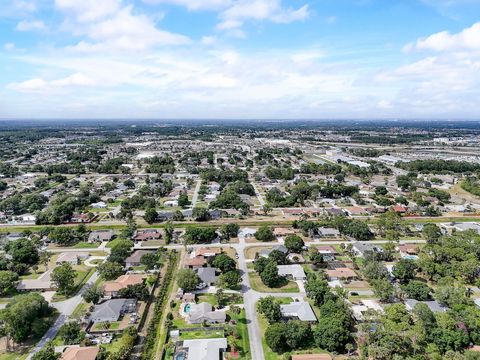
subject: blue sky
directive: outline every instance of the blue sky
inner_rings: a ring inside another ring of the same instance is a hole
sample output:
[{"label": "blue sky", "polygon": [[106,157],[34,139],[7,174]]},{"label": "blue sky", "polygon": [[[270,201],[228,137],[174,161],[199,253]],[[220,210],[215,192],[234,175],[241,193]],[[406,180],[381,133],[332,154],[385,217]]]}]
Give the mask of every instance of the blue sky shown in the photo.
[{"label": "blue sky", "polygon": [[1,0],[0,15],[0,118],[182,118],[287,119],[382,118],[480,118],[480,0]]}]

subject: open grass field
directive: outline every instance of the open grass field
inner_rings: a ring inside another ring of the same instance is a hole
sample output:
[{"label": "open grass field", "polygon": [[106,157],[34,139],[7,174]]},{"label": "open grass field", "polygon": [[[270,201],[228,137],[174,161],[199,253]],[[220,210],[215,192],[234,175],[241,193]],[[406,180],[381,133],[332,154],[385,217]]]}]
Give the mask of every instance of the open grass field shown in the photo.
[{"label": "open grass field", "polygon": [[299,291],[298,285],[294,281],[290,281],[285,285],[281,287],[275,288],[270,288],[264,285],[260,277],[257,273],[251,272],[249,274],[250,279],[250,283],[253,290],[261,292],[272,293],[298,293]]}]

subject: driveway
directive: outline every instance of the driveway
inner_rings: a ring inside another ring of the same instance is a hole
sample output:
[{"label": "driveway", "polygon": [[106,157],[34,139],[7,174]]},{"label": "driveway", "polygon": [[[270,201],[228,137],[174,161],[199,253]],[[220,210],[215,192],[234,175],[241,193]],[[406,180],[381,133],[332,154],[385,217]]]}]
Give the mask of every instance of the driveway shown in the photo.
[{"label": "driveway", "polygon": [[42,338],[37,344],[31,351],[27,358],[28,360],[32,358],[34,354],[41,350],[45,345],[49,341],[54,339],[57,334],[59,330],[72,314],[75,309],[83,300],[81,296],[85,290],[88,285],[94,284],[97,280],[99,276],[98,272],[95,272],[77,294],[73,297],[64,301],[52,303],[51,305],[57,309],[60,314],[52,327],[46,332]]}]

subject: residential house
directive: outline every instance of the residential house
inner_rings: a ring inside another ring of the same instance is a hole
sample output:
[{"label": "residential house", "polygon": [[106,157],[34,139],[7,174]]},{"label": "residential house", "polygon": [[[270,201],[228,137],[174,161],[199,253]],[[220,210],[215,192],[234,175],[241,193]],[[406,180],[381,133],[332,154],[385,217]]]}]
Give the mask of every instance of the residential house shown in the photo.
[{"label": "residential house", "polygon": [[345,208],[345,212],[350,216],[360,216],[365,215],[368,213],[366,209],[356,206],[350,206],[352,207],[347,207]]},{"label": "residential house", "polygon": [[363,257],[367,255],[369,252],[372,253],[383,253],[383,248],[377,245],[370,243],[361,242],[357,242],[352,245],[352,250],[354,251],[355,255],[359,257]]},{"label": "residential house", "polygon": [[291,360],[331,360],[333,359],[331,355],[327,354],[296,354],[298,355],[293,355],[291,356]]},{"label": "residential house", "polygon": [[197,304],[192,304],[186,318],[187,322],[191,324],[200,324],[205,322],[210,324],[219,323],[224,323],[226,320],[226,313],[223,311],[215,311],[211,304],[204,302]]},{"label": "residential house", "polygon": [[290,263],[305,263],[305,259],[304,259],[303,255],[296,253],[290,253],[287,255],[287,259],[288,259]]},{"label": "residential house", "polygon": [[353,279],[358,277],[354,270],[344,267],[340,267],[338,268],[332,269],[328,269],[326,270],[326,274],[329,280],[334,281],[332,280],[349,279]]},{"label": "residential house", "polygon": [[137,299],[112,299],[104,302],[98,305],[95,305],[94,309],[89,318],[92,322],[96,323],[103,322],[114,322],[119,320],[124,314],[128,313],[132,313],[136,312],[137,308]]},{"label": "residential house", "polygon": [[316,247],[319,253],[323,255],[334,255],[338,254],[338,252],[334,246],[328,245],[322,245]]},{"label": "residential house", "polygon": [[268,258],[271,252],[275,250],[282,252],[282,253],[286,254],[288,253],[288,249],[283,245],[274,245],[272,248],[266,249],[261,250],[258,254],[259,257],[263,257]]},{"label": "residential house", "polygon": [[140,266],[141,264],[141,259],[144,255],[149,254],[153,254],[154,252],[155,251],[143,250],[135,250],[130,256],[125,259],[125,264],[126,268],[134,267],[136,266]]},{"label": "residential house", "polygon": [[283,318],[288,319],[292,319],[309,322],[316,322],[317,319],[309,303],[304,301],[298,302],[293,302],[289,304],[284,304],[280,305],[280,310]]},{"label": "residential house", "polygon": [[37,278],[35,279],[24,279],[20,280],[18,284],[16,289],[19,291],[53,291],[56,287],[51,279],[51,274],[53,270],[48,270]]},{"label": "residential house", "polygon": [[290,228],[276,228],[273,230],[273,234],[278,238],[282,238],[286,237],[290,235],[294,235],[295,234],[295,230]]},{"label": "residential house", "polygon": [[327,215],[336,216],[343,216],[345,215],[345,211],[342,209],[333,207],[331,208],[327,208],[324,210]]},{"label": "residential house", "polygon": [[89,257],[89,253],[85,252],[64,252],[66,253],[61,253],[57,259],[56,262],[57,265],[64,263],[68,263],[72,265],[78,265],[81,261],[86,259]]},{"label": "residential house", "polygon": [[60,360],[95,360],[97,357],[100,350],[99,346],[84,347],[76,346],[72,346],[65,348],[61,356]]},{"label": "residential house", "polygon": [[203,267],[206,266],[207,262],[207,261],[204,256],[195,256],[195,257],[187,259],[185,263],[185,267],[187,268],[194,269],[198,269]]},{"label": "residential house", "polygon": [[215,283],[217,278],[216,275],[216,270],[215,268],[207,267],[203,267],[196,270],[197,274],[201,281],[202,282],[209,286],[211,286]]},{"label": "residential house", "polygon": [[88,242],[92,243],[97,242],[103,242],[112,240],[114,236],[114,232],[111,230],[95,230],[90,233],[88,238]]},{"label": "residential house", "polygon": [[340,236],[340,231],[334,228],[330,228],[320,227],[317,231],[319,237],[326,238],[339,238]]},{"label": "residential house", "polygon": [[359,322],[363,321],[364,319],[365,314],[369,311],[375,311],[381,313],[385,312],[384,311],[380,304],[377,301],[368,299],[362,299],[360,304],[355,304],[351,306],[353,317]]},{"label": "residential house", "polygon": [[134,242],[135,241],[144,241],[161,240],[162,236],[162,233],[157,229],[146,229],[144,230],[140,230],[136,231],[133,237]]},{"label": "residential house", "polygon": [[[224,359],[223,354],[227,349],[227,340],[224,338],[214,338],[212,339],[206,339],[184,340],[181,346],[177,351],[179,353],[185,352],[187,356],[183,359],[207,360],[211,360]],[[176,359],[180,359],[180,357],[176,357]]]},{"label": "residential house", "polygon": [[197,249],[196,249],[194,253],[194,256],[204,256],[202,257],[209,258],[214,257],[217,255],[221,254],[222,250],[221,248],[215,247],[217,248],[202,247]]},{"label": "residential house", "polygon": [[405,302],[405,306],[408,311],[412,311],[414,309],[415,305],[419,303],[420,302],[426,304],[430,309],[433,313],[437,313],[444,312],[448,311],[450,309],[447,307],[442,305],[436,301],[418,301],[414,299],[406,299]]},{"label": "residential house", "polygon": [[278,270],[278,274],[281,276],[285,276],[290,279],[295,280],[306,280],[306,275],[301,265],[295,264],[291,265],[277,265]]},{"label": "residential house", "polygon": [[402,258],[410,258],[417,257],[418,251],[418,246],[414,244],[402,244],[397,247],[397,249],[399,252]]},{"label": "residential house", "polygon": [[134,274],[128,274],[126,275],[122,275],[113,281],[106,281],[103,287],[105,297],[114,297],[118,296],[118,292],[122,289],[124,289],[130,286],[139,284],[143,283],[144,279],[144,275]]}]

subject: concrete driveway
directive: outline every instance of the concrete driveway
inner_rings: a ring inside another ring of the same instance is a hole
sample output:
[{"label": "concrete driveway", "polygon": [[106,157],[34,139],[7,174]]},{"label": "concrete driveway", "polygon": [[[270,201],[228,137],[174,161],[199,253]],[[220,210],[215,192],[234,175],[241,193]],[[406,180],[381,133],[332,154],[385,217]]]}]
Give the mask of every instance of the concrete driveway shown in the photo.
[{"label": "concrete driveway", "polygon": [[37,344],[31,351],[27,358],[28,360],[32,358],[34,354],[41,350],[45,345],[49,341],[54,339],[57,334],[59,330],[72,314],[76,308],[83,300],[81,296],[86,289],[87,285],[91,285],[95,283],[99,276],[98,272],[95,272],[77,294],[73,297],[64,301],[52,303],[50,304],[57,309],[60,314],[54,324],[45,334],[42,338]]}]

